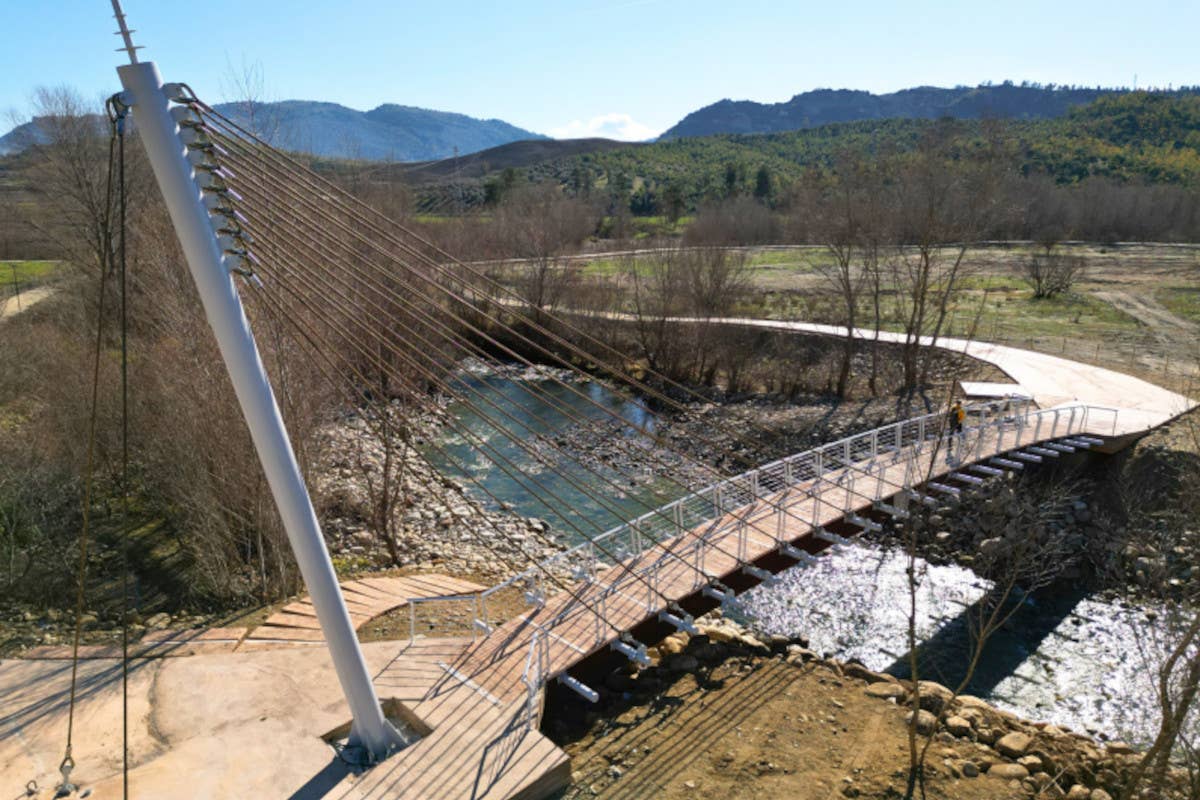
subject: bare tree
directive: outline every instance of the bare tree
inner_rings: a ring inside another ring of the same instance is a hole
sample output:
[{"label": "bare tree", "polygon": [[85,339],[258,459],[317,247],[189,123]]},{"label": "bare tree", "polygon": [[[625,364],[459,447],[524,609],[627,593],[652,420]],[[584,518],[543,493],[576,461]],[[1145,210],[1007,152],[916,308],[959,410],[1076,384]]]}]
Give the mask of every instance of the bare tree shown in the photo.
[{"label": "bare tree", "polygon": [[1083,276],[1086,262],[1082,256],[1051,252],[1052,245],[1045,248],[1045,252],[1032,255],[1024,261],[1023,267],[1025,279],[1034,291],[1034,299],[1048,298],[1069,291],[1078,280]]},{"label": "bare tree", "polygon": [[295,149],[300,149],[313,143],[292,141],[277,143],[281,128],[281,121],[275,107],[271,106],[266,85],[265,71],[261,62],[250,62],[243,57],[241,64],[237,66],[227,58],[225,74],[221,82],[222,93],[232,104],[239,122],[259,138],[269,143],[280,144]]},{"label": "bare tree", "polygon": [[846,328],[843,348],[835,390],[838,397],[843,398],[847,396],[852,364],[856,348],[856,329],[861,295],[871,275],[863,265],[863,222],[861,217],[864,212],[852,168],[843,170],[837,181],[824,192],[818,205],[818,229],[824,241],[829,260],[816,261],[814,266],[838,296],[841,303],[841,322]]},{"label": "bare tree", "polygon": [[[115,198],[108,180],[110,160],[110,135],[99,104],[91,105],[71,88],[38,88],[34,95],[34,123],[38,130],[35,158],[27,176],[35,198],[26,221],[57,245],[76,268],[97,274],[110,259],[114,249],[115,227]],[[136,169],[136,158],[130,153],[129,166]]]},{"label": "bare tree", "polygon": [[583,241],[595,228],[595,216],[591,207],[582,200],[565,196],[556,185],[545,183],[519,187],[513,190],[496,212],[495,224],[507,256],[526,261],[517,268],[515,279],[518,290],[533,309],[537,318],[541,319],[544,310],[561,302],[566,292],[577,279],[577,273],[563,257],[577,250]]},{"label": "bare tree", "polygon": [[898,309],[905,336],[901,354],[905,389],[911,390],[926,382],[930,359],[920,357],[931,350],[924,345],[936,345],[969,266],[966,260],[968,248],[984,227],[991,209],[996,180],[993,163],[985,159],[969,164],[959,163],[957,150],[958,134],[956,123],[942,120],[924,136],[912,159],[898,172],[897,191],[892,200],[901,245],[892,260],[892,279],[897,291]]}]

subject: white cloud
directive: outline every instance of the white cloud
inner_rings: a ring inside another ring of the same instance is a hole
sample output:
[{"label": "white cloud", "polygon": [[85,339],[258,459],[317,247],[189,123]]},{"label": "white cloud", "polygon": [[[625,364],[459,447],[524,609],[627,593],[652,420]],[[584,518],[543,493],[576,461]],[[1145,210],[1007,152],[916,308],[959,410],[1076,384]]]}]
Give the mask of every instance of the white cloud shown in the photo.
[{"label": "white cloud", "polygon": [[553,128],[549,132],[550,136],[557,139],[600,137],[626,141],[640,141],[656,137],[659,132],[633,119],[630,115],[621,113],[609,113],[594,117],[586,121],[574,120],[565,125]]}]

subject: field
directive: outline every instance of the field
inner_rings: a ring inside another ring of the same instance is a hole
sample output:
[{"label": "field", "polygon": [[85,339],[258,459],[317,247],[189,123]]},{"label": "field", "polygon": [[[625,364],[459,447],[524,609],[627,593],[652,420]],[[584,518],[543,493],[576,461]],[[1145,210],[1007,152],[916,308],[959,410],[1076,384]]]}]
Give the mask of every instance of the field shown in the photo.
[{"label": "field", "polygon": [[[1178,390],[1192,385],[1200,375],[1200,246],[1127,244],[1105,246],[1080,244],[1060,246],[1062,252],[1084,258],[1084,276],[1065,294],[1037,300],[1021,269],[1034,248],[1028,245],[999,245],[972,249],[966,254],[961,289],[950,310],[945,334],[1012,345],[1114,368]],[[828,251],[820,246],[746,248],[750,290],[739,301],[736,312],[739,316],[806,321],[836,324],[843,318],[840,301],[822,270],[832,264]],[[577,261],[583,274],[594,279],[616,278],[631,255],[595,254]],[[885,291],[881,304],[884,330],[901,330],[898,298]],[[873,315],[868,298],[860,302],[859,326],[869,326]],[[636,255],[642,270],[651,254]]]}]

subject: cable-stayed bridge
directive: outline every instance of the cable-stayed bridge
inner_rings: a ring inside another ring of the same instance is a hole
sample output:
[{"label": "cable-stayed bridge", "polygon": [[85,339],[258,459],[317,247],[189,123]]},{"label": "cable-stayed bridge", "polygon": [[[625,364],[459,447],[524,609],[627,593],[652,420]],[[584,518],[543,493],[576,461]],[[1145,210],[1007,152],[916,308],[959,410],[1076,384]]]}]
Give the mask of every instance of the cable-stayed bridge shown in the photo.
[{"label": "cable-stayed bridge", "polygon": [[[647,372],[590,332],[585,318],[530,306],[515,291],[389,219],[206,104],[185,84],[164,84],[153,64],[139,63],[118,9],[131,64],[119,69],[125,90],[110,102],[120,118],[133,115],[310,593],[307,600],[284,609],[269,625],[276,633],[196,642],[190,658],[174,658],[170,639],[141,649],[144,686],[133,682],[134,714],[122,710],[120,726],[153,732],[154,743],[130,748],[103,736],[68,740],[67,759],[98,797],[118,796],[123,782],[113,763],[126,763],[134,796],[163,796],[187,773],[198,796],[387,797],[541,797],[570,776],[566,756],[537,731],[546,684],[559,680],[589,700],[598,692],[571,671],[602,653],[644,664],[649,634],[692,629],[697,612],[736,602],[737,593],[814,558],[824,548],[948,498],[966,499],[981,482],[1081,452],[1111,449],[1188,409],[1191,401],[1150,387],[1132,409],[1129,378],[1099,371],[1083,403],[1038,390],[1032,399],[973,406],[962,432],[949,431],[944,413],[910,419],[763,465],[744,463],[733,478],[679,453],[692,469],[683,477],[667,465],[643,512],[609,531],[588,520],[567,520],[562,533],[582,543],[547,559],[540,552],[559,543],[547,533],[536,544],[510,542],[509,580],[487,590],[427,578],[404,590],[370,579],[338,583],[249,322],[269,321],[354,406],[385,428],[393,424],[380,396],[419,410],[437,410],[436,393],[468,406],[496,433],[516,442],[526,459],[519,462],[496,446],[495,437],[446,421],[480,458],[546,506],[562,506],[551,473],[609,512],[630,475],[598,467],[556,443],[537,442],[531,419],[550,411],[601,433],[618,424],[617,448],[639,448],[636,436],[664,446],[644,420],[627,420],[587,396],[578,380],[599,376],[645,402],[678,411],[703,398],[674,380]],[[0,754],[13,770],[46,781],[54,760],[45,755],[78,702],[84,719],[109,720],[115,688],[101,658],[77,675],[80,652],[74,648],[70,678],[54,660],[3,666],[16,690],[0,702]],[[453,374],[465,357],[554,366],[546,381],[593,406],[582,414],[538,382],[523,384],[515,412]],[[409,643],[360,646],[354,628],[378,609],[405,607],[414,615]],[[416,610],[468,604],[470,636],[418,638]],[[504,592],[522,594],[528,610],[496,626],[488,601]],[[192,731],[160,706],[171,691],[191,702]],[[486,543],[509,535],[487,518],[473,534]],[[993,353],[1019,365],[1045,356]],[[463,463],[463,472],[478,494],[490,493]],[[325,648],[288,647],[289,641],[325,642]],[[748,431],[727,429],[731,441],[747,441]]]}]

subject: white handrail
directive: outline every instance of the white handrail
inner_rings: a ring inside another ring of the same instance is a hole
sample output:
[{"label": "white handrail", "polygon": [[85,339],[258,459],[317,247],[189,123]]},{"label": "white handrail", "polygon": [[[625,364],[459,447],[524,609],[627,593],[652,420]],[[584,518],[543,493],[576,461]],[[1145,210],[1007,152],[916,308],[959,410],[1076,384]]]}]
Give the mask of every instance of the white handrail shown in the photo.
[{"label": "white handrail", "polygon": [[[583,566],[577,574],[590,586],[596,574],[598,543],[620,552],[620,542],[629,543],[628,553],[637,556],[665,539],[719,520],[741,504],[736,500],[745,494],[745,505],[771,494],[782,495],[798,487],[803,496],[815,499],[813,528],[818,526],[820,496],[831,478],[847,489],[846,509],[856,508],[855,495],[868,504],[909,487],[917,455],[932,443],[945,452],[952,438],[960,442],[958,463],[969,464],[1019,446],[1093,430],[1090,424],[1097,416],[1113,415],[1112,431],[1115,431],[1118,409],[1080,404],[1031,411],[1029,402],[1009,403],[1002,416],[988,419],[959,433],[928,424],[943,415],[923,415],[849,437],[770,463],[741,475],[728,478],[607,531],[475,595],[457,596],[455,599],[476,598],[486,607],[486,599],[497,591],[524,582],[526,585],[540,586],[542,571],[567,573],[571,563],[582,558]],[[549,629],[571,615],[586,613],[596,616],[593,646],[601,646],[606,639],[606,626],[600,620],[608,598],[634,585],[660,586],[660,570],[677,561],[686,562],[696,575],[695,589],[705,585],[704,556],[714,534],[729,532],[729,525],[713,525],[683,549],[665,548],[658,557],[632,571],[626,571],[586,599],[591,608],[569,603],[559,614],[537,626],[532,638],[522,680],[527,684],[527,715],[531,725],[535,720],[536,690],[550,677],[548,643]],[[884,482],[884,467],[906,459],[905,488]],[[742,518],[731,522],[736,525],[738,557],[746,557],[746,522]],[[653,525],[655,520],[664,518],[671,536],[656,537]],[[786,502],[774,503],[778,530],[782,533]],[[856,491],[857,475],[874,478],[870,491]],[[1011,445],[1005,447],[1005,430],[1017,430]],[[1030,441],[1023,442],[1024,433],[1032,425],[1035,433]],[[435,602],[452,598],[419,598],[418,602]],[[879,443],[897,442],[899,449]],[[648,599],[654,605],[653,590]]]}]

